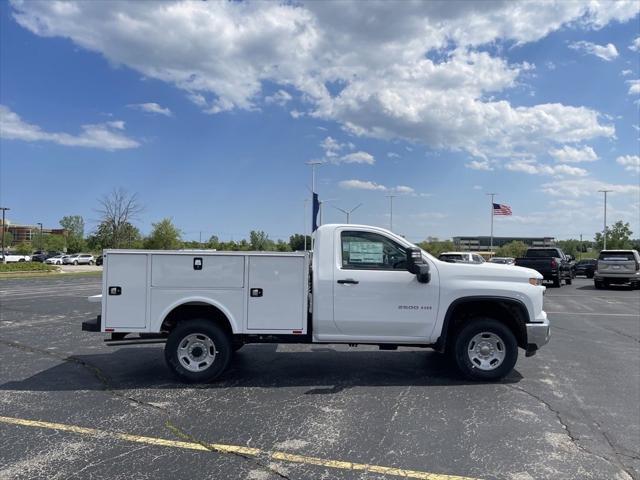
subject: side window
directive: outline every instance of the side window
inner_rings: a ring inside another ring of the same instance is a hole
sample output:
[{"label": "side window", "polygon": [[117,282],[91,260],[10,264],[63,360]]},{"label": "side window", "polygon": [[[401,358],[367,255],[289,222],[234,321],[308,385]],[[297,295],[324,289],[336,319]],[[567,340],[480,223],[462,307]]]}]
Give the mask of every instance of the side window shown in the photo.
[{"label": "side window", "polygon": [[482,263],[482,260],[480,256],[475,254],[473,256],[473,262],[476,263]]},{"label": "side window", "polygon": [[406,252],[405,248],[382,235],[370,232],[350,231],[343,231],[341,236],[342,268],[349,269],[406,270]]}]

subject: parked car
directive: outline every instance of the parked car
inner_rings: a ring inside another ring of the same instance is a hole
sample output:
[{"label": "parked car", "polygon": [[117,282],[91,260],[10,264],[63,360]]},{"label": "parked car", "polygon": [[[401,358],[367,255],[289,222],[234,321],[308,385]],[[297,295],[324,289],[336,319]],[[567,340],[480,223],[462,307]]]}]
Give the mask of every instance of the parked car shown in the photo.
[{"label": "parked car", "polygon": [[600,289],[608,287],[613,284],[629,284],[631,288],[640,289],[640,255],[637,250],[603,250],[598,257],[597,266],[594,276],[594,287]]},{"label": "parked car", "polygon": [[65,256],[64,254],[60,254],[47,258],[44,263],[54,265],[62,265],[63,263],[63,259]]},{"label": "parked car", "polygon": [[576,263],[575,268],[575,275],[585,276],[588,278],[593,278],[594,276],[597,264],[597,259],[584,259],[586,260],[581,260]]},{"label": "parked car", "polygon": [[103,255],[99,255],[96,259],[95,264],[98,266],[102,266],[103,264]]},{"label": "parked car", "polygon": [[439,260],[451,263],[481,264],[485,262],[484,258],[478,254],[467,252],[442,252],[438,258]]},{"label": "parked car", "polygon": [[64,258],[64,263],[66,264],[81,265],[79,264],[92,265],[95,263],[95,258],[90,254],[85,254],[79,253],[77,254],[71,255],[65,259]]},{"label": "parked car", "polygon": [[[543,305],[542,275],[529,269],[441,262],[395,233],[376,227],[345,224],[320,226],[315,232],[313,258],[306,252],[197,252],[137,250],[106,250],[102,295],[88,297],[91,302],[103,302],[101,315],[82,324],[84,331],[111,333],[110,344],[133,344],[166,339],[165,360],[174,374],[186,382],[209,382],[220,376],[226,369],[235,351],[245,344],[264,342],[312,344],[316,343],[375,344],[382,350],[394,350],[403,345],[431,347],[448,355],[468,378],[483,381],[497,380],[509,374],[516,363],[519,346],[530,356],[549,341],[550,327]],[[249,353],[243,360],[249,361],[253,354]]]},{"label": "parked car", "polygon": [[49,258],[62,254],[62,252],[56,251],[37,251],[33,253],[31,257],[32,261],[39,262],[41,263],[44,262]]},{"label": "parked car", "polygon": [[43,263],[45,261],[47,257],[47,252],[38,250],[38,251],[33,252],[31,256],[31,261]]},{"label": "parked car", "polygon": [[510,265],[514,265],[515,263],[515,258],[511,257],[493,257],[488,261],[491,263],[501,264]]},{"label": "parked car", "polygon": [[533,269],[542,274],[545,280],[553,281],[553,287],[560,287],[563,279],[568,286],[572,283],[573,276],[573,263],[571,257],[567,256],[560,248],[550,247],[540,247],[536,248],[529,248],[524,257],[515,259],[515,265]]},{"label": "parked car", "polygon": [[0,263],[7,263],[26,262],[31,261],[31,257],[28,255],[22,255],[7,253],[3,254],[0,254]]}]

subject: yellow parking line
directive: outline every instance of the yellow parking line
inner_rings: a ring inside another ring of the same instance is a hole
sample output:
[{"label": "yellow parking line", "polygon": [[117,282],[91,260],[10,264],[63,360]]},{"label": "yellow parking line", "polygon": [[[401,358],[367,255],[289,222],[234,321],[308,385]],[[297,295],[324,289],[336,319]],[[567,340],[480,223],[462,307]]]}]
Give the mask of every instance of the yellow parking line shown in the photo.
[{"label": "yellow parking line", "polygon": [[268,451],[255,448],[234,445],[220,444],[202,444],[195,442],[178,441],[154,437],[142,436],[83,427],[58,423],[39,421],[10,417],[0,416],[0,423],[54,430],[96,437],[109,437],[132,442],[158,446],[204,451],[216,451],[224,453],[231,453],[249,456],[264,456],[272,460],[311,465],[343,470],[362,471],[406,478],[426,480],[478,480],[469,477],[441,474],[376,465],[326,459],[277,451]]}]

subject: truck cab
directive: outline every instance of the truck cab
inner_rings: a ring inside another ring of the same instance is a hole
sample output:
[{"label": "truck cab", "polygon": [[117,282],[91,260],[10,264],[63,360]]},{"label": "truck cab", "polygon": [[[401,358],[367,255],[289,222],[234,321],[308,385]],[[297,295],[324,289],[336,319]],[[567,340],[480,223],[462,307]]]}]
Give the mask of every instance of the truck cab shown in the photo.
[{"label": "truck cab", "polygon": [[313,252],[245,252],[110,250],[104,252],[103,294],[92,299],[102,303],[102,315],[93,322],[85,322],[82,329],[112,334],[108,344],[165,342],[165,358],[172,371],[182,380],[194,382],[214,380],[225,370],[234,352],[247,343],[330,343],[379,345],[381,349],[396,349],[403,346],[432,348],[449,355],[465,376],[479,380],[492,380],[506,376],[515,365],[520,347],[530,356],[549,340],[549,324],[543,305],[542,275],[531,269],[488,264],[476,265],[442,262],[391,231],[371,226],[333,224],[321,226],[315,233]]}]

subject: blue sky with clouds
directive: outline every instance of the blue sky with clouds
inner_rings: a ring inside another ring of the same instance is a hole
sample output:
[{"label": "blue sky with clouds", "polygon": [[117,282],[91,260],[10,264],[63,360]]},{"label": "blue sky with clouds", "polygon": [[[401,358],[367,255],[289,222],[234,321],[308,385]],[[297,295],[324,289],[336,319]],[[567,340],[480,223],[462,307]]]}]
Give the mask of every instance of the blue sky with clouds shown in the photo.
[{"label": "blue sky with clouds", "polygon": [[326,203],[323,221],[342,221],[344,215],[330,205],[347,209],[363,202],[351,221],[388,226],[388,194],[394,194],[394,230],[415,241],[431,236],[489,234],[489,207],[485,192],[499,192],[498,201],[512,206],[514,217],[496,219],[496,235],[551,235],[561,238],[593,235],[602,226],[602,197],[596,190],[610,188],[609,219],[625,219],[640,234],[639,183],[640,19],[638,2],[427,2],[423,3],[301,2],[297,5],[259,2],[15,2],[0,3],[0,203],[11,208],[12,222],[54,225],[64,215],[83,214],[90,229],[95,223],[97,198],[119,186],[138,193],[145,208],[138,223],[144,233],[162,217],[171,217],[190,239],[216,234],[223,238],[241,238],[257,227],[280,239],[302,230],[310,177],[307,161],[320,159],[317,190]]}]

